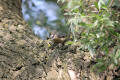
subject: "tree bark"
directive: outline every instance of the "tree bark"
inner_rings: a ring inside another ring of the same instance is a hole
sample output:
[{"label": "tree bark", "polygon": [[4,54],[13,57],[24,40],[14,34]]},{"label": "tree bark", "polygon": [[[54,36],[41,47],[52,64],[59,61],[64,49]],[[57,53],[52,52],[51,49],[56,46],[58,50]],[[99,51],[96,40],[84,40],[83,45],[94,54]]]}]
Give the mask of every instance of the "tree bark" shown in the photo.
[{"label": "tree bark", "polygon": [[[58,72],[55,70],[51,70],[54,72],[50,72],[51,67],[53,64],[53,63],[58,57],[60,53],[63,53],[63,51],[58,48],[51,48],[47,45],[49,45],[49,41],[48,40],[44,41],[34,35],[31,29],[22,17],[21,8],[21,0],[0,0],[0,80],[62,80],[61,78],[57,79],[58,77]],[[69,79],[68,75],[67,76]],[[64,78],[66,78],[65,76]]]},{"label": "tree bark", "polygon": [[22,17],[21,8],[21,0],[0,0],[0,80],[34,80],[38,79],[40,80],[44,80],[45,73],[44,66],[42,60],[46,55],[44,54],[46,54],[44,45],[42,44],[42,40],[41,40],[34,35],[31,30],[23,19]]}]

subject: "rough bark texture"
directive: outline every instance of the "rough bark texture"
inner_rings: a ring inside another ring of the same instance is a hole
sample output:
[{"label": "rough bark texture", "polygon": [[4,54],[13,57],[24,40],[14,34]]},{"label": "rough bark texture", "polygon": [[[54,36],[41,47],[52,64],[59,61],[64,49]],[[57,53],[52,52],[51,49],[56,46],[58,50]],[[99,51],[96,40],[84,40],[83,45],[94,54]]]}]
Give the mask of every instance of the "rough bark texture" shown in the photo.
[{"label": "rough bark texture", "polygon": [[[33,34],[30,28],[25,22],[22,17],[21,10],[21,1],[19,0],[0,0],[0,80],[56,80],[58,76],[57,76],[56,72],[57,74],[56,70],[53,70],[53,72],[47,73],[50,71],[52,64],[54,61],[54,60],[58,58],[59,53],[63,53],[59,50],[59,51],[55,49],[49,49],[48,42],[49,41],[43,41],[41,40]],[[56,75],[52,76],[50,75],[54,75],[50,73],[54,73]],[[65,77],[66,79],[68,78],[66,77]],[[46,76],[49,75],[51,76]]]},{"label": "rough bark texture", "polygon": [[[21,0],[0,0],[0,80],[71,80],[104,80],[106,75],[101,75],[101,77],[97,75],[96,75],[90,71],[90,62],[91,58],[88,52],[81,51],[81,52],[77,49],[79,48],[76,47],[81,45],[79,43],[75,43],[78,45],[72,45],[72,46],[60,44],[56,44],[56,45],[49,40],[43,41],[33,34],[33,33],[24,20],[23,20],[21,12]],[[111,74],[110,73],[107,80],[111,80],[112,78]],[[75,74],[71,76],[71,73],[75,73]],[[51,45],[49,44],[52,43]]]}]

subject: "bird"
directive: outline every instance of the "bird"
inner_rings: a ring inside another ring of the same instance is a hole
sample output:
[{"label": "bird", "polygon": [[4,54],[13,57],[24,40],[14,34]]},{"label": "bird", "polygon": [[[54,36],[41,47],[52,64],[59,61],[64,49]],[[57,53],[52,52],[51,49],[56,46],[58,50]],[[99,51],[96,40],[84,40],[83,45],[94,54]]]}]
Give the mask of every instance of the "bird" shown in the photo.
[{"label": "bird", "polygon": [[41,39],[46,40],[49,36],[50,38],[50,33],[51,33],[56,30],[56,32],[60,34],[63,33],[68,34],[69,30],[68,25],[67,27],[65,19],[64,17],[59,6],[57,4],[55,0],[54,1],[50,0],[22,0],[22,12],[24,20],[29,24],[32,29],[32,31],[33,31],[35,35],[39,36]]}]

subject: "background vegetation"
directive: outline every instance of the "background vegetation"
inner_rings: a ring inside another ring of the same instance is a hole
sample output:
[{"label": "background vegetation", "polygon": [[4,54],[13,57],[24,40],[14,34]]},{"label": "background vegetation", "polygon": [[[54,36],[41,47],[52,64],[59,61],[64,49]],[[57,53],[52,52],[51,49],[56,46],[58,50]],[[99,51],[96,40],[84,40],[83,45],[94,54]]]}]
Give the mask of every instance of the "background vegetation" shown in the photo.
[{"label": "background vegetation", "polygon": [[[120,8],[120,4],[118,4],[120,1],[118,0],[101,0],[97,1],[91,0],[58,0],[58,4],[62,4],[62,8],[67,19],[67,23],[69,26],[71,30],[74,40],[74,42],[70,43],[70,44],[74,44],[78,42],[79,42],[81,46],[79,49],[82,50],[89,51],[92,58],[95,63],[92,68],[92,70],[99,72],[101,72],[107,69],[109,67],[107,66],[112,66],[112,68],[113,68],[120,65],[120,14],[119,10]],[[67,43],[69,44],[69,42]]]}]

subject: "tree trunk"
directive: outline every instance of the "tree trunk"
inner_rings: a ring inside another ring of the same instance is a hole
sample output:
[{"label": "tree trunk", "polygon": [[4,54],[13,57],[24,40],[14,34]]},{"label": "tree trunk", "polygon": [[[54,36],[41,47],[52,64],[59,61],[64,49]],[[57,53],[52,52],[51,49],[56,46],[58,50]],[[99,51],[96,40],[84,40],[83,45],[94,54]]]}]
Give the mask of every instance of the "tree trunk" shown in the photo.
[{"label": "tree trunk", "polygon": [[41,40],[34,35],[31,30],[25,22],[22,17],[21,8],[21,0],[0,0],[0,80],[38,80],[43,80],[44,76],[46,76],[44,66],[43,60],[46,55],[45,48],[43,44],[42,40]]},{"label": "tree trunk", "polygon": [[[50,68],[51,67],[54,60],[58,58],[59,53],[61,53],[59,49],[50,49],[48,45],[49,44],[47,40],[45,42],[34,35],[31,29],[22,18],[21,7],[21,0],[0,0],[0,80],[56,80],[58,77],[57,73],[58,74],[56,70],[53,70],[52,75],[51,77],[51,71],[49,74]],[[60,80],[62,80],[61,78]]]}]

